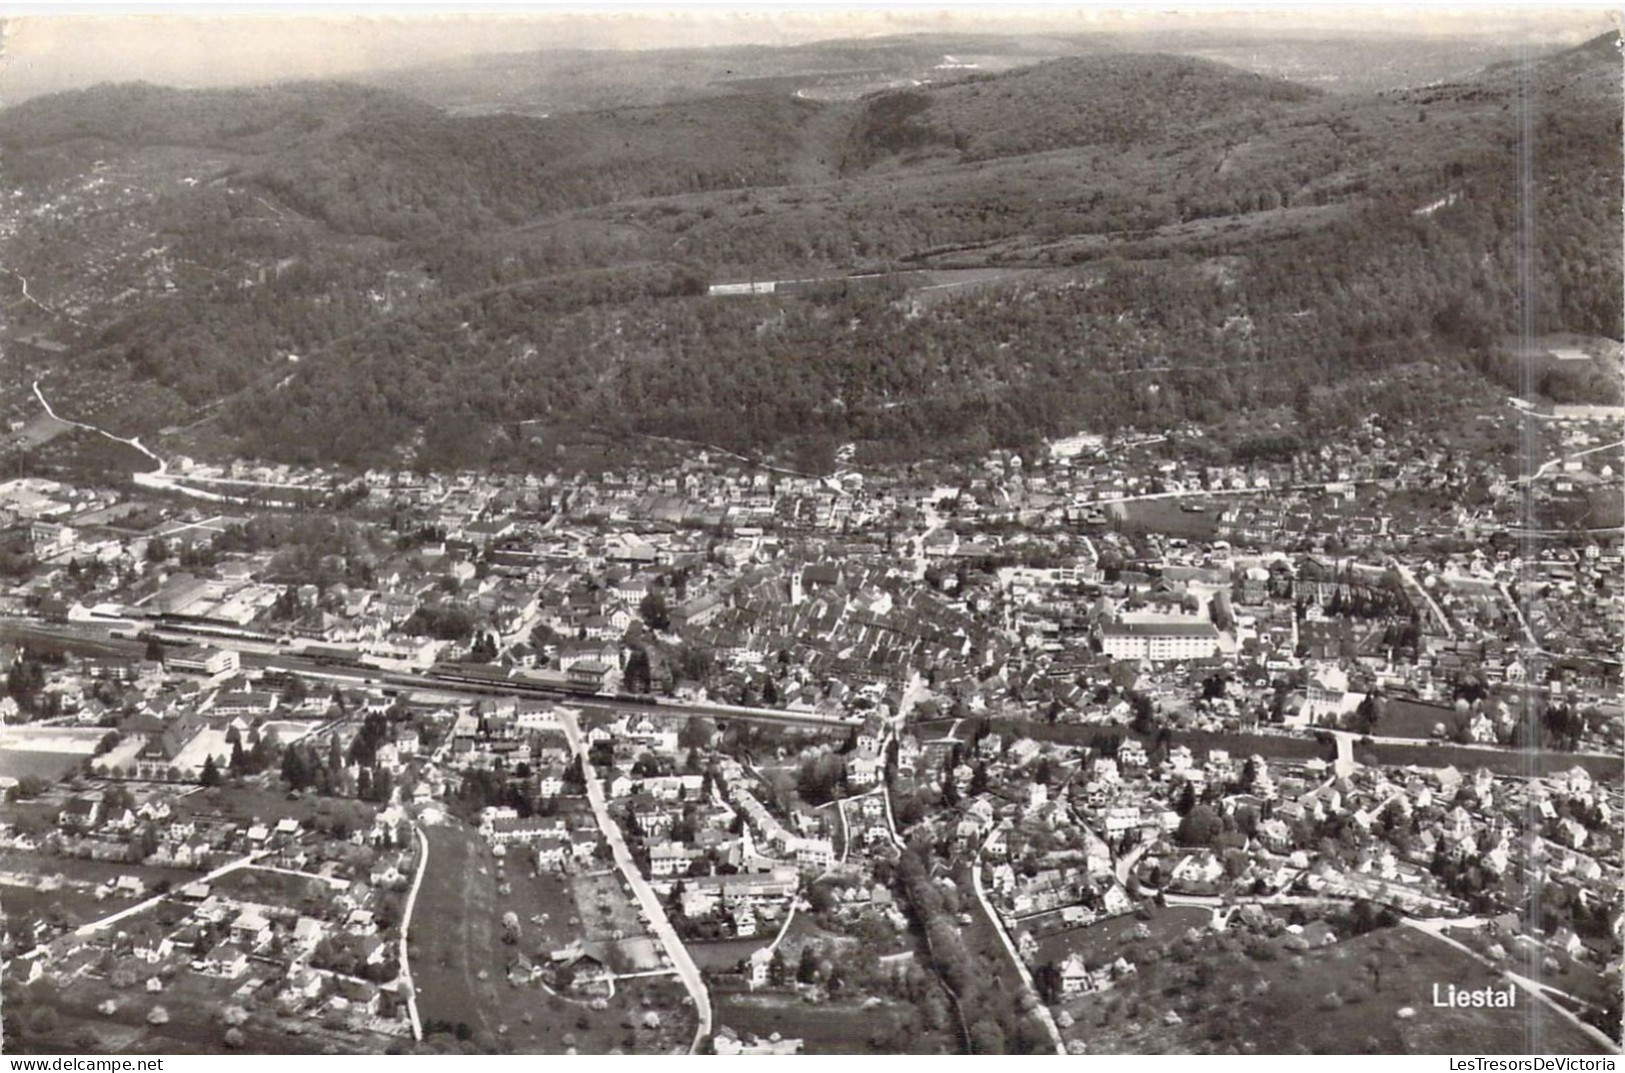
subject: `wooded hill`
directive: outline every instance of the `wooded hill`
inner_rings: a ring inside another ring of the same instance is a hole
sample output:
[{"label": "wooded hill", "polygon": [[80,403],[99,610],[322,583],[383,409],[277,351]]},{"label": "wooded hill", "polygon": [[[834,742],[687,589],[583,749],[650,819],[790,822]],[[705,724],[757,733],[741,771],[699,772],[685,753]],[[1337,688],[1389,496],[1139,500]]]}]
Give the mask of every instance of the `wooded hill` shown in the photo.
[{"label": "wooded hill", "polygon": [[[77,324],[7,297],[15,328],[72,339],[55,377],[158,383],[175,401],[149,423],[179,423],[195,405],[218,402],[216,427],[234,449],[271,458],[371,463],[409,447],[425,464],[535,464],[582,429],[659,433],[826,464],[835,443],[858,441],[869,459],[970,452],[1088,428],[1214,421],[1250,408],[1290,405],[1322,435],[1378,406],[1437,411],[1437,398],[1379,390],[1389,376],[1447,385],[1519,383],[1517,360],[1496,341],[1515,331],[1527,297],[1537,331],[1620,336],[1620,72],[1611,37],[1537,62],[1417,90],[1342,97],[1193,59],[1112,54],[1063,59],[996,76],[822,103],[772,91],[556,117],[454,116],[390,92],[325,83],[226,93],[118,86],[39,99],[0,113],[0,176],[19,211],[0,253],[52,310],[74,308]],[[751,300],[705,297],[708,282],[954,267],[1029,270],[960,289],[912,291],[910,280]],[[1520,151],[1533,152],[1533,294],[1520,293]]]}]

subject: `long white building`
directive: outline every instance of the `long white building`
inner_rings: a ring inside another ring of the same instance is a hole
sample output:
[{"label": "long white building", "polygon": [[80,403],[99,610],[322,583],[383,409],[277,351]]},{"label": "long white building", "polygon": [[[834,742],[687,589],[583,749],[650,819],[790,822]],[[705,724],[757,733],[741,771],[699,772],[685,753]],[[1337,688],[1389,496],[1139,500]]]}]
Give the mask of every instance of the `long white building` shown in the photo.
[{"label": "long white building", "polygon": [[1164,622],[1132,622],[1107,624],[1101,630],[1102,647],[1105,653],[1116,659],[1148,660],[1152,662],[1168,662],[1211,658],[1218,654],[1219,634],[1211,622],[1197,620],[1180,620]]}]

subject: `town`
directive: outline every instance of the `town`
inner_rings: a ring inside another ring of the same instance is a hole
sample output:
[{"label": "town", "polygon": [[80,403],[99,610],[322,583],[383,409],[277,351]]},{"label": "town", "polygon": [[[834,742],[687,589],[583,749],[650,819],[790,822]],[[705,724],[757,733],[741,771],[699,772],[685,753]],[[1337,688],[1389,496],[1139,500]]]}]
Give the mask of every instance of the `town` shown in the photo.
[{"label": "town", "polygon": [[526,474],[334,471],[166,458],[142,480],[22,476],[2,483],[0,852],[7,1048],[118,1051],[899,1053],[1289,1050],[1279,1023],[1314,1019],[1332,1050],[1519,1049],[1525,1032],[1471,1008],[1434,1008],[1434,988],[1514,987],[1551,1052],[1617,1051],[1621,955],[1622,544],[1620,528],[1529,527],[1529,513],[1618,492],[1625,462],[1612,415],[1529,412],[1503,402],[1466,418],[1467,435],[1494,440],[1538,419],[1550,457],[1532,473],[1453,434],[1371,420],[1334,446],[1257,439],[1222,463],[1194,427],[1054,440],[1039,458],[994,450],[970,467],[945,462],[803,474],[702,447],[617,471]]}]

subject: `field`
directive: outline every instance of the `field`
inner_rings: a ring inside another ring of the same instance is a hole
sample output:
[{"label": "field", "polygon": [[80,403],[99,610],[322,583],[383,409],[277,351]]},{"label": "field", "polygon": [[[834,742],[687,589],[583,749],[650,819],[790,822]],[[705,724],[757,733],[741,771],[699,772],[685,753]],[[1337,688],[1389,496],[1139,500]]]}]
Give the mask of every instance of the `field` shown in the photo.
[{"label": "field", "polygon": [[[742,1036],[757,1035],[765,1038],[776,1032],[786,1038],[803,1038],[805,1054],[852,1054],[891,1053],[885,1045],[875,1046],[876,1042],[889,1039],[917,1016],[913,1006],[877,1001],[872,1005],[853,1003],[808,1003],[795,994],[773,993],[735,993],[713,995],[715,1026],[727,1026]],[[929,1053],[930,1042],[918,1036],[908,1053]]]},{"label": "field", "polygon": [[1077,1020],[1067,1034],[1083,1040],[1094,1053],[1232,1053],[1242,1048],[1259,1053],[1529,1053],[1529,1026],[1542,1034],[1540,1051],[1575,1054],[1599,1053],[1599,1045],[1557,1016],[1521,1002],[1512,1017],[1499,1010],[1434,1007],[1432,985],[1447,982],[1469,989],[1501,983],[1500,976],[1445,943],[1408,928],[1398,926],[1294,954],[1278,939],[1248,941],[1243,936],[1206,934],[1195,944],[1182,940],[1140,953],[1136,973],[1107,991],[1069,1001],[1065,1007]]},{"label": "field", "polygon": [[[243,1039],[240,1049],[248,1053],[379,1053],[401,1041],[395,1037],[282,1016],[262,996],[244,997],[234,993],[255,977],[252,972],[241,981],[220,981],[181,969],[168,976],[162,992],[154,995],[139,987],[118,990],[102,974],[86,973],[60,987],[43,980],[26,988],[8,989],[8,1020],[14,1011],[20,1015],[25,1029],[20,1038],[7,1038],[7,1053],[48,1053],[68,1050],[118,1054],[220,1054],[224,1048],[226,1028],[220,1017],[226,1005],[241,1005],[250,1015],[241,1028]],[[169,1016],[165,1023],[153,1024],[146,1018],[157,1007]],[[112,1014],[101,1013],[97,1006],[109,1000],[117,1005]]]},{"label": "field", "polygon": [[15,778],[32,775],[52,783],[72,771],[92,754],[97,744],[107,733],[106,728],[60,728],[16,726],[0,728],[0,777]]},{"label": "field", "polygon": [[352,831],[372,824],[376,811],[373,807],[357,800],[322,797],[312,795],[290,800],[286,794],[276,789],[246,786],[203,790],[180,798],[175,811],[179,817],[220,817],[239,823],[257,821],[273,823],[282,818],[291,818],[302,824],[311,819],[325,825],[337,822],[345,824]]},{"label": "field", "polygon": [[1414,701],[1403,698],[1389,698],[1373,731],[1381,736],[1426,739],[1432,738],[1435,725],[1442,723],[1448,732],[1454,729],[1457,724],[1457,715],[1451,708]]},{"label": "field", "polygon": [[756,950],[771,942],[771,934],[752,938],[702,942],[684,943],[694,961],[703,970],[709,969],[724,971],[731,970]]},{"label": "field", "polygon": [[40,750],[0,749],[0,778],[20,779],[24,776],[33,776],[50,781],[55,781],[76,769],[91,754]]},{"label": "field", "polygon": [[[1087,965],[1092,969],[1127,952],[1133,957],[1126,944],[1134,942],[1156,945],[1175,939],[1190,928],[1206,929],[1212,916],[1208,909],[1187,906],[1157,909],[1150,920],[1141,920],[1134,914],[1123,915],[1085,927],[1076,928],[1045,937],[1039,941],[1038,965],[1053,961],[1058,965],[1073,953],[1081,953]],[[1149,940],[1132,940],[1132,933],[1143,925],[1150,933]]]},{"label": "field", "polygon": [[[512,852],[498,873],[497,860],[472,831],[459,825],[426,826],[430,849],[427,868],[414,912],[408,948],[425,1028],[456,1029],[482,1051],[501,1053],[561,1053],[574,1046],[580,1053],[605,1053],[616,1048],[641,1053],[661,1053],[687,1048],[694,1026],[681,986],[666,978],[617,981],[614,997],[600,1010],[592,1003],[549,993],[539,983],[517,984],[509,981],[506,969],[517,954],[540,958],[582,934],[566,881],[546,875],[538,879],[520,854]],[[521,942],[510,946],[502,941],[501,915],[510,909],[521,918]],[[653,1011],[659,1024],[649,1028],[644,1020]],[[512,888],[506,897],[497,891],[504,880]]]},{"label": "field", "polygon": [[426,827],[429,848],[428,861],[410,929],[408,950],[422,1020],[465,1024],[488,1041],[494,1041],[496,1023],[487,1024],[499,984],[477,978],[482,969],[491,977],[493,967],[499,976],[503,963],[488,964],[500,940],[496,937],[495,888],[488,851],[467,829],[440,825]]},{"label": "field", "polygon": [[[1176,498],[1134,501],[1109,507],[1107,516],[1116,520],[1116,528],[1128,534],[1158,533],[1168,537],[1207,542],[1217,538],[1217,520],[1225,505],[1238,497],[1218,497],[1202,495]],[[1205,508],[1202,512],[1184,511],[1183,504],[1200,504]]]}]

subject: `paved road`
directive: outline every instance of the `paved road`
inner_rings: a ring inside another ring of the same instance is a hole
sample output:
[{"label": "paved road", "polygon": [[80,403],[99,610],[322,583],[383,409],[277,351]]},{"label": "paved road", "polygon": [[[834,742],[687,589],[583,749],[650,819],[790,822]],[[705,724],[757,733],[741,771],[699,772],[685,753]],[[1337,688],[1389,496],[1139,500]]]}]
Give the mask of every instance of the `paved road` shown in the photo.
[{"label": "paved road", "polygon": [[[1442,743],[1437,739],[1411,738],[1316,728],[1331,735],[1337,740],[1338,754],[1336,773],[1339,777],[1344,777],[1360,765],[1353,760],[1352,747],[1357,742],[1425,749]],[[1593,750],[1581,750],[1558,752],[1554,750],[1543,750],[1544,754],[1580,758],[1618,759],[1618,753]],[[1458,747],[1489,753],[1525,755],[1525,750],[1506,745],[1487,743],[1476,743],[1469,746]],[[1342,768],[1346,757],[1349,766],[1347,772]]]},{"label": "paved road", "polygon": [[1017,970],[1024,989],[1032,996],[1035,1004],[1034,1012],[1044,1026],[1052,1041],[1057,1055],[1067,1055],[1066,1047],[1052,1013],[1039,996],[1031,972],[1019,956],[1000,917],[988,902],[981,876],[981,848],[971,863],[973,889],[982,910],[989,919],[1009,958]]},{"label": "paved road", "polygon": [[1336,758],[1334,764],[1335,775],[1340,778],[1350,777],[1359,766],[1353,755],[1354,744],[1359,735],[1349,731],[1335,731],[1329,731],[1336,742]]},{"label": "paved road", "polygon": [[408,986],[408,1009],[414,1040],[422,1040],[422,1029],[416,999],[416,989],[412,979],[408,957],[408,937],[416,901],[426,870],[429,854],[429,846],[426,836],[420,827],[414,826],[414,834],[420,849],[418,867],[404,909],[399,942],[399,976]]},{"label": "paved road", "polygon": [[899,730],[905,726],[908,716],[917,703],[930,695],[924,679],[917,671],[912,671],[911,676],[904,689],[896,713],[890,721],[892,727]]},{"label": "paved road", "polygon": [[1455,637],[1454,629],[1449,618],[1422,585],[1409,567],[1396,558],[1389,556],[1389,565],[1393,567],[1407,585],[1422,597],[1433,616],[1452,641]]},{"label": "paved road", "polygon": [[[76,930],[75,935],[86,936],[105,929],[122,920],[155,907],[168,896],[161,894],[114,913],[108,916],[81,926]],[[269,850],[257,850],[243,857],[227,863],[194,880],[189,880],[188,884],[195,882],[211,882],[223,875],[252,864],[261,857],[269,853]]]},{"label": "paved road", "polygon": [[697,967],[669,921],[660,899],[638,869],[619,827],[609,815],[602,785],[589,762],[586,745],[573,712],[562,708],[559,712],[559,721],[573,754],[580,759],[586,778],[587,795],[599,827],[610,846],[617,866],[635,894],[656,935],[665,947],[677,974],[694,1001],[699,1020],[690,1053],[696,1053],[703,1039],[712,1033],[713,1012],[709,993]]},{"label": "paved road", "polygon": [[1114,869],[1118,882],[1126,886],[1136,864],[1152,846],[1153,842],[1143,841],[1134,846],[1115,862]]},{"label": "paved road", "polygon": [[1483,926],[1483,920],[1475,918],[1464,920],[1442,919],[1422,919],[1405,917],[1403,924],[1446,943],[1492,969],[1501,972],[1504,978],[1532,997],[1545,1004],[1547,1008],[1567,1020],[1592,1040],[1604,1048],[1604,1053],[1613,1054],[1621,1053],[1621,1047],[1603,1032],[1581,1019],[1568,1009],[1553,999],[1547,987],[1539,982],[1501,968],[1464,944],[1442,933],[1445,927]]},{"label": "paved road", "polygon": [[168,468],[164,460],[140,443],[139,438],[130,438],[120,437],[92,425],[64,418],[56,413],[44,396],[40,388],[39,382],[35,380],[32,386],[34,394],[49,417],[56,421],[99,434],[113,441],[132,447],[152,460],[157,466],[156,474],[161,475]]}]

